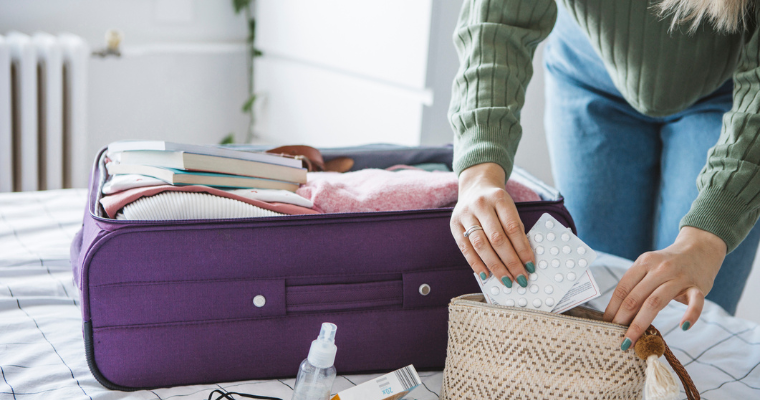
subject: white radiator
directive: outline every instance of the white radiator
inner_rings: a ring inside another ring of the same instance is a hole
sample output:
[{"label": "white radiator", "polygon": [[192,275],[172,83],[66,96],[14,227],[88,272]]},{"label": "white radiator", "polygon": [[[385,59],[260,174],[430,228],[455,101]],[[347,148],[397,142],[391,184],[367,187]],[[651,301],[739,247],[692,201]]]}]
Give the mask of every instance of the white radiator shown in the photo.
[{"label": "white radiator", "polygon": [[30,36],[12,31],[5,36],[0,35],[0,192],[57,189],[67,187],[86,187],[88,176],[86,157],[86,107],[88,46],[81,38],[68,34],[54,35],[39,33]]}]

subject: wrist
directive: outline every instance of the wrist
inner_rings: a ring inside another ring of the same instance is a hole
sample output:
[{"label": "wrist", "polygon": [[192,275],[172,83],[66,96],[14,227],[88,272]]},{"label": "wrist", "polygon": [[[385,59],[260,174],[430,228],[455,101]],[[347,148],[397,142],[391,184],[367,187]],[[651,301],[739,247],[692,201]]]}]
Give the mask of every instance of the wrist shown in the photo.
[{"label": "wrist", "polygon": [[499,164],[493,163],[481,163],[473,166],[462,171],[459,176],[459,188],[460,192],[465,191],[474,186],[487,186],[504,188],[506,183],[506,177],[504,169]]},{"label": "wrist", "polygon": [[706,250],[713,254],[720,254],[721,256],[725,256],[727,252],[727,246],[724,240],[712,233],[695,227],[688,226],[684,226],[679,232],[675,242],[677,244],[684,245],[688,247],[696,247],[703,250]]}]

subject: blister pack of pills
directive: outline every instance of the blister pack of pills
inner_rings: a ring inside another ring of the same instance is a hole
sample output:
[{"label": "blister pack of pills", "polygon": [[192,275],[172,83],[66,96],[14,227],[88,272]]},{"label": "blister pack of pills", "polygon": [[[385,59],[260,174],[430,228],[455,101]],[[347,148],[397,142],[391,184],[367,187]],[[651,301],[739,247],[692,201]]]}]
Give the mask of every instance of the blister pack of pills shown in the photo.
[{"label": "blister pack of pills", "polygon": [[562,312],[599,296],[599,289],[588,268],[596,257],[596,253],[575,235],[550,215],[544,213],[527,235],[536,260],[536,269],[534,273],[529,274],[527,288],[520,287],[515,281],[512,288],[508,288],[498,279],[492,275],[483,282],[476,274],[476,278],[479,283],[487,301],[491,304],[522,307],[538,310],[554,312]]}]

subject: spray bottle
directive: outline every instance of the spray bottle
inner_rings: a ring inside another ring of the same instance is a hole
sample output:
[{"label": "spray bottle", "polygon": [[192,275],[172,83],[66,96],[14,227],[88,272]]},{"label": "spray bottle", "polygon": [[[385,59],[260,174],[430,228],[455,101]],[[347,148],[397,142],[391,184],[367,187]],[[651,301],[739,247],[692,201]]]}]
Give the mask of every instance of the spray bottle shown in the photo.
[{"label": "spray bottle", "polygon": [[312,342],[308,356],[300,365],[294,389],[292,400],[329,400],[333,383],[336,376],[336,370],[333,364],[336,356],[337,348],[334,343],[337,326],[331,323],[323,323],[318,338]]}]

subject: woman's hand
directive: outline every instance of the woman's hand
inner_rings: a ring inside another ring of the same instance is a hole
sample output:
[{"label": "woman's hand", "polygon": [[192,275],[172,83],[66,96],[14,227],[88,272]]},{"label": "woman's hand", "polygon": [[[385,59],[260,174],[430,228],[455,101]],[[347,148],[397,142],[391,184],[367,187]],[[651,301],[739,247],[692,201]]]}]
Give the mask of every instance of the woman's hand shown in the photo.
[{"label": "woman's hand", "polygon": [[[459,198],[451,219],[450,227],[453,235],[462,253],[472,268],[483,280],[487,279],[489,271],[508,287],[512,287],[512,282],[516,280],[521,287],[527,287],[527,272],[531,273],[535,272],[534,257],[514,202],[505,189],[505,171],[496,163],[484,163],[468,168],[461,173],[459,179]],[[475,230],[466,239],[462,234],[472,226],[481,226],[484,230]]]},{"label": "woman's hand", "polygon": [[673,299],[688,305],[680,324],[683,330],[689,329],[698,319],[702,311],[705,297],[712,287],[715,278],[726,255],[727,249],[725,242],[714,234],[697,228],[687,226],[681,229],[674,244],[660,251],[649,252],[640,256],[619,282],[604,313],[604,320],[626,325],[630,324],[626,337],[621,346],[621,350],[627,350],[646,330],[659,312]]}]

